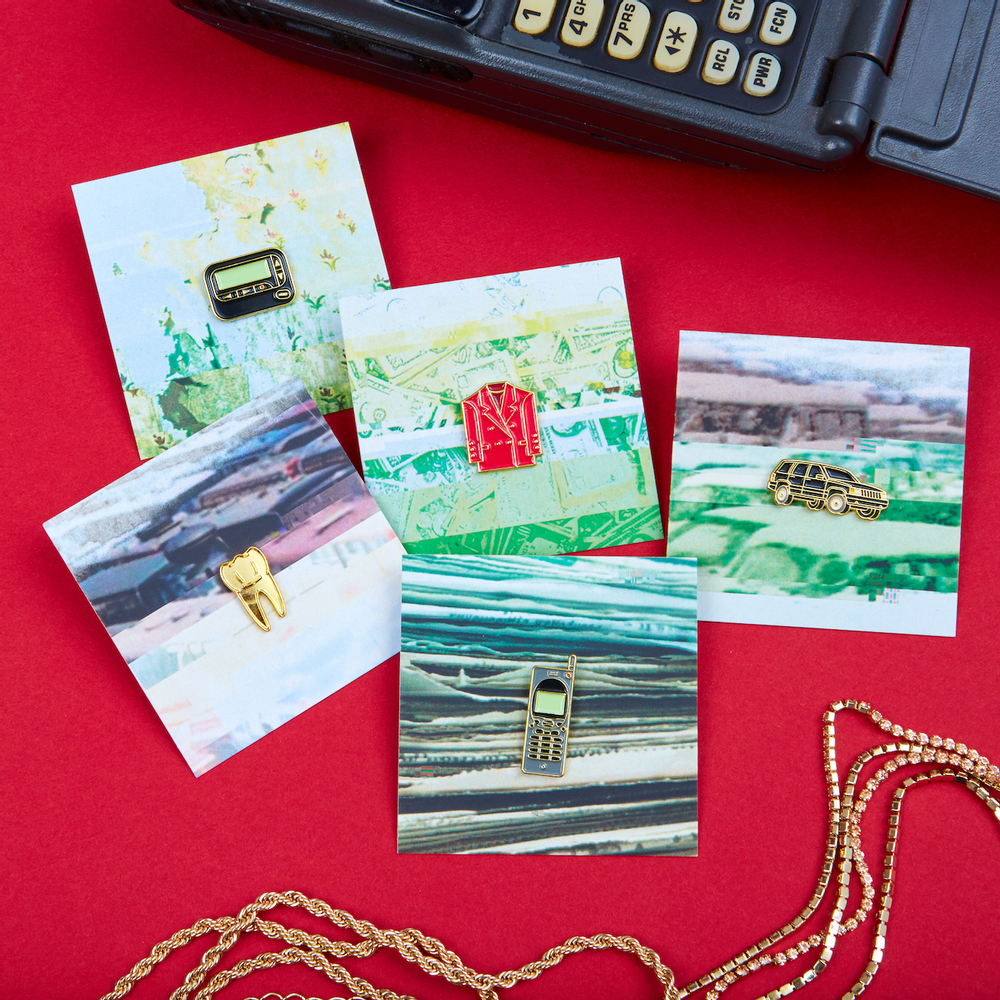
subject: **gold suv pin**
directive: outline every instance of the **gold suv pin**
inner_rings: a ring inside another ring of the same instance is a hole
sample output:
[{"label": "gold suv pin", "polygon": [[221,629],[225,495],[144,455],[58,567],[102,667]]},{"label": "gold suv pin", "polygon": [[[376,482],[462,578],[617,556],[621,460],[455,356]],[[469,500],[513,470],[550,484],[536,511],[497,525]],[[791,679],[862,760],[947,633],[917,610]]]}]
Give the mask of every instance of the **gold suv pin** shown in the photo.
[{"label": "gold suv pin", "polygon": [[222,580],[226,587],[236,594],[243,606],[256,624],[264,631],[270,631],[270,626],[260,602],[260,595],[266,596],[279,617],[284,617],[286,612],[285,603],[263,552],[258,547],[250,547],[245,552],[222,564],[219,571]]}]

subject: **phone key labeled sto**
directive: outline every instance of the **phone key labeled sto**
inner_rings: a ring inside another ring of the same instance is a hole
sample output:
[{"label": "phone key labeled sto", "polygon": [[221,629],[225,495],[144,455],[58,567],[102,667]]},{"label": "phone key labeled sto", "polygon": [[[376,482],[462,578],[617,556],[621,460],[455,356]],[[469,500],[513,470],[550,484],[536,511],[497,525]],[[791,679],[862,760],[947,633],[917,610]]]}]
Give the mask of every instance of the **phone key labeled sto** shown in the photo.
[{"label": "phone key labeled sto", "polygon": [[718,27],[728,33],[740,33],[746,30],[752,21],[755,7],[754,0],[725,0],[719,14],[718,21]]}]

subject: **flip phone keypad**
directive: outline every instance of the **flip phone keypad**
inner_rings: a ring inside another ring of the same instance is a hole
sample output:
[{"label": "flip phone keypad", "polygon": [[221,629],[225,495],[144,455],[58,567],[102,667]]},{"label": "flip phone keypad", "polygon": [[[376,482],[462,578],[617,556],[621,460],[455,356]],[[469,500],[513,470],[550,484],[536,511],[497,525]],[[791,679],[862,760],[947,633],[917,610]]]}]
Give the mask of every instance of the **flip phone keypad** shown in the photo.
[{"label": "flip phone keypad", "polygon": [[768,113],[781,107],[788,99],[807,42],[818,0],[770,0],[611,0],[518,0],[514,14],[502,37],[506,43],[607,72],[756,113]]}]

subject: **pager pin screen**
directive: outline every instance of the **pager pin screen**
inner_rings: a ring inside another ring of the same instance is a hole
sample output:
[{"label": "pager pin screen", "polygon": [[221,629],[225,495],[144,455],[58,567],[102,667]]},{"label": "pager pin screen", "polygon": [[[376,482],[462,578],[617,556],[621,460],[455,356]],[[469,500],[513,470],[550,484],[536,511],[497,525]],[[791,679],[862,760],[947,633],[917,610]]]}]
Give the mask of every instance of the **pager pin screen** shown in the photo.
[{"label": "pager pin screen", "polygon": [[266,257],[214,272],[213,276],[221,292],[234,287],[270,279],[272,274]]},{"label": "pager pin screen", "polygon": [[534,704],[534,711],[538,714],[556,716],[561,716],[565,714],[566,694],[542,689],[536,689]]}]

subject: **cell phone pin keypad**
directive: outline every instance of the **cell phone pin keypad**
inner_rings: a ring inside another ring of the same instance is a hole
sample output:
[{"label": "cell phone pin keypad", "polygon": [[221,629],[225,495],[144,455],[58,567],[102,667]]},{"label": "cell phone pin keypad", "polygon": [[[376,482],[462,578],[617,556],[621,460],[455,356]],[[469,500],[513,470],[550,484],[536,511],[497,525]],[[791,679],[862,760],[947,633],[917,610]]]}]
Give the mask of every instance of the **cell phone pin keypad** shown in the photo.
[{"label": "cell phone pin keypad", "polygon": [[518,0],[513,16],[502,37],[505,42],[592,68],[756,113],[774,112],[786,102],[799,67],[819,0],[667,0]]}]

